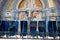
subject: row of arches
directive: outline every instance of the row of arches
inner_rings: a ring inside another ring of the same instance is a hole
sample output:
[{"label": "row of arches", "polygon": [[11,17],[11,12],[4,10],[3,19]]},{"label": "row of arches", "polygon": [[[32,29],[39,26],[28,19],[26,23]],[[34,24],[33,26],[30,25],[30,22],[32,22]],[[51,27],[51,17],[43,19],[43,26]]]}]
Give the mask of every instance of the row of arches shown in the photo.
[{"label": "row of arches", "polygon": [[[16,0],[18,1],[15,7],[18,9],[24,9],[25,7],[29,5],[30,7],[29,8],[33,7],[34,8],[33,6],[35,5],[37,8],[44,8],[46,6],[50,7],[48,8],[54,7],[54,5],[53,0],[47,0],[46,2],[43,0],[32,0],[34,1],[30,0]],[[14,0],[10,0],[7,4],[7,10],[11,10],[14,4]],[[45,5],[45,3],[47,4],[49,5]],[[30,1],[30,2],[29,3],[29,1]]]}]

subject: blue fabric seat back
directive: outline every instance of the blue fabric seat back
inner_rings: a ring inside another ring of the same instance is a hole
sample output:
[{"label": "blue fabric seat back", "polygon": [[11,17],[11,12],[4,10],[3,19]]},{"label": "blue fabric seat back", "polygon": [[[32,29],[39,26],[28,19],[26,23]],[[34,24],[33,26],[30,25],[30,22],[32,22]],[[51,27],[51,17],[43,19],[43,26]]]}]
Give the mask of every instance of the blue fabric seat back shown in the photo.
[{"label": "blue fabric seat back", "polygon": [[60,21],[58,21],[58,35],[60,38]]},{"label": "blue fabric seat back", "polygon": [[56,21],[49,21],[48,24],[48,28],[49,36],[54,37],[56,32]]},{"label": "blue fabric seat back", "polygon": [[6,31],[9,31],[10,26],[9,23],[11,21],[5,21],[5,27]]},{"label": "blue fabric seat back", "polygon": [[27,31],[28,25],[27,21],[23,21],[19,22],[21,23],[21,37],[22,35],[25,36],[27,35]]},{"label": "blue fabric seat back", "polygon": [[6,35],[5,34],[5,21],[1,21],[0,19],[0,36]]},{"label": "blue fabric seat back", "polygon": [[41,37],[46,36],[45,32],[46,34],[46,22],[44,21],[40,21],[39,20],[38,25],[39,34]]},{"label": "blue fabric seat back", "polygon": [[18,21],[6,21],[6,25],[5,23],[6,27],[6,31],[8,31],[10,32],[7,32],[6,36],[7,35],[12,36],[16,35],[16,34],[18,30]]},{"label": "blue fabric seat back", "polygon": [[36,31],[37,25],[37,21],[31,21],[30,24],[30,35],[32,36],[36,36]]}]

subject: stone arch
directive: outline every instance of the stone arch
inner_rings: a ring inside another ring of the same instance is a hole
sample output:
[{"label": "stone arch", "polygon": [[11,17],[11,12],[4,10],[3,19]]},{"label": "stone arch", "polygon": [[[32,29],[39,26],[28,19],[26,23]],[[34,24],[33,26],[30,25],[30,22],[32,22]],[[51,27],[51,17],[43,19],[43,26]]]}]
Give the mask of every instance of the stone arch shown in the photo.
[{"label": "stone arch", "polygon": [[20,0],[22,1],[18,2],[17,8],[19,9],[24,7],[24,5],[26,2],[26,0]]},{"label": "stone arch", "polygon": [[35,0],[35,3],[37,7],[42,8],[43,8],[43,5],[42,0]]},{"label": "stone arch", "polygon": [[14,0],[10,0],[7,5],[7,9],[6,7],[7,10],[11,10],[14,3]]},{"label": "stone arch", "polygon": [[[35,3],[38,8],[43,8],[44,4],[42,0],[34,0]],[[24,5],[26,2],[26,0],[20,0],[22,1],[18,2],[17,8],[19,9],[24,7]]]}]

